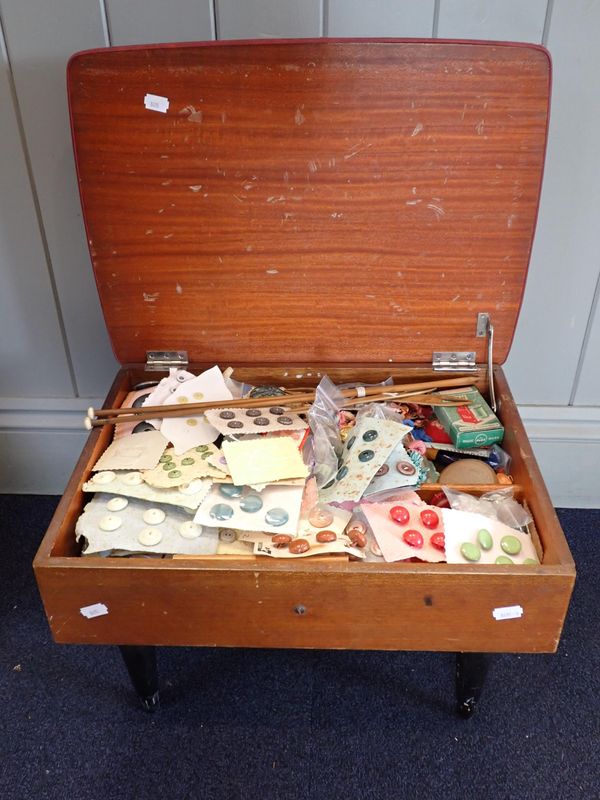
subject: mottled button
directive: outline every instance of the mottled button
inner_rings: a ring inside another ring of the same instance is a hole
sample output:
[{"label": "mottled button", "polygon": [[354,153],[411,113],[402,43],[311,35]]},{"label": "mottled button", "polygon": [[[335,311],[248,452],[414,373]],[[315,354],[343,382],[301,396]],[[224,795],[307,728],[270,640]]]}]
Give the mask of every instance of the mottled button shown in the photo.
[{"label": "mottled button", "polygon": [[522,561],[524,565],[538,565],[538,561],[536,559],[532,558],[526,558]]},{"label": "mottled button", "polygon": [[219,415],[220,418],[224,420],[230,420],[234,419],[235,415],[236,414],[232,411],[221,411]]},{"label": "mottled button", "polygon": [[237,534],[235,530],[229,529],[221,529],[219,533],[219,540],[226,543],[232,543],[237,540]]},{"label": "mottled button", "polygon": [[100,529],[107,532],[111,532],[116,530],[120,527],[122,523],[122,519],[115,515],[110,514],[105,516],[100,520],[99,525]]},{"label": "mottled button", "polygon": [[401,525],[407,524],[410,519],[410,513],[405,507],[401,506],[393,506],[389,511],[390,518],[395,522]]},{"label": "mottled button", "polygon": [[378,437],[378,433],[376,430],[370,429],[365,432],[362,437],[364,442],[369,442],[373,441]]},{"label": "mottled button", "polygon": [[354,444],[356,440],[356,436],[351,436],[349,440],[347,441],[346,445],[346,449],[349,450],[351,449]]},{"label": "mottled button", "polygon": [[305,539],[300,538],[298,539],[294,539],[289,543],[288,548],[291,554],[301,554],[307,552],[310,548],[309,542]]},{"label": "mottled button", "polygon": [[134,408],[138,408],[143,406],[144,402],[150,395],[150,392],[145,394],[138,397],[133,401],[132,406]]},{"label": "mottled button", "polygon": [[92,480],[94,483],[101,484],[107,484],[115,480],[116,474],[112,471],[103,471],[97,473],[93,475]]},{"label": "mottled button", "polygon": [[338,471],[336,475],[336,478],[338,481],[343,479],[348,473],[348,467],[346,466],[342,466]]},{"label": "mottled button", "polygon": [[182,476],[182,472],[178,469],[174,469],[174,470],[169,471],[167,476],[171,479],[176,479],[181,477]]},{"label": "mottled button", "polygon": [[360,452],[358,457],[359,461],[363,462],[367,462],[373,459],[374,455],[374,451],[369,449]]},{"label": "mottled button", "polygon": [[270,408],[269,407],[269,412],[274,415],[279,416],[284,414],[285,410],[283,407],[275,406]]},{"label": "mottled button", "polygon": [[509,555],[517,555],[521,550],[521,543],[517,537],[512,535],[507,535],[502,537],[500,544],[503,551]]},{"label": "mottled button", "polygon": [[252,408],[253,409],[248,409],[246,412],[246,416],[251,417],[260,417],[262,413],[260,409],[256,409]]},{"label": "mottled button", "polygon": [[241,510],[247,513],[254,513],[260,510],[263,506],[263,502],[260,496],[256,494],[250,494],[240,499],[239,506]]},{"label": "mottled button", "polygon": [[205,453],[209,451],[209,449],[208,445],[200,445],[195,448],[195,451],[201,453]]},{"label": "mottled button", "polygon": [[501,555],[496,558],[495,563],[499,565],[503,565],[514,564],[513,560],[507,556],[505,555]]},{"label": "mottled button", "polygon": [[272,543],[278,548],[283,548],[287,546],[291,542],[293,538],[291,535],[285,534],[276,534],[271,537]]},{"label": "mottled button", "polygon": [[194,464],[195,463],[195,459],[190,457],[182,458],[181,465],[185,466],[189,466]]},{"label": "mottled button", "polygon": [[216,520],[221,521],[225,521],[229,519],[233,516],[234,512],[232,507],[223,503],[219,503],[212,506],[209,512],[210,517]]},{"label": "mottled button", "polygon": [[389,467],[387,464],[383,464],[378,470],[375,474],[374,478],[378,478],[381,477],[385,475],[389,472]]},{"label": "mottled button", "polygon": [[412,529],[405,530],[402,537],[405,543],[411,547],[418,549],[422,549],[424,541],[422,535],[419,531]]},{"label": "mottled button", "polygon": [[366,533],[362,531],[357,528],[352,528],[346,532],[351,541],[353,546],[360,548],[364,548],[367,543],[367,538]]},{"label": "mottled button", "polygon": [[113,498],[107,502],[106,506],[109,511],[115,512],[120,511],[126,508],[129,502],[127,498],[118,496]]},{"label": "mottled button", "polygon": [[168,461],[163,463],[162,469],[167,472],[173,469],[174,465],[174,461]]},{"label": "mottled button", "polygon": [[285,416],[279,416],[281,417],[277,417],[277,420],[278,424],[285,425],[283,426],[291,425],[293,421],[291,417]]},{"label": "mottled button", "polygon": [[200,525],[190,520],[181,524],[179,528],[179,533],[182,537],[186,539],[193,539],[197,538],[201,536],[203,532],[203,527]]},{"label": "mottled button", "polygon": [[120,480],[127,485],[133,486],[137,485],[141,485],[143,482],[143,478],[140,472],[136,471],[134,472],[130,472],[125,475]]},{"label": "mottled button", "polygon": [[439,518],[438,514],[434,511],[430,509],[425,509],[420,512],[420,518],[423,526],[431,530],[436,529],[439,525]]},{"label": "mottled button", "polygon": [[137,434],[142,432],[155,431],[156,429],[150,423],[146,421],[142,421],[137,424],[132,430],[132,434]]},{"label": "mottled button", "polygon": [[201,392],[194,392],[193,394],[193,398],[197,401],[202,401],[204,398],[204,394]]},{"label": "mottled button", "polygon": [[189,402],[189,401],[188,397],[184,395],[181,395],[176,398],[176,402],[180,404],[185,404]]},{"label": "mottled button", "polygon": [[481,551],[478,545],[469,542],[465,542],[460,546],[460,551],[464,559],[471,562],[478,562],[481,557]]},{"label": "mottled button", "polygon": [[406,476],[414,475],[416,473],[416,469],[414,465],[408,461],[400,461],[396,464],[396,468],[399,473]]},{"label": "mottled button", "polygon": [[159,461],[159,463],[163,464],[168,463],[173,461],[173,458],[171,454],[164,453],[164,454],[160,456]]},{"label": "mottled button", "polygon": [[445,550],[445,537],[443,532],[437,532],[432,534],[429,541],[431,546],[439,551],[444,552]]},{"label": "mottled button", "polygon": [[336,541],[337,537],[336,533],[331,530],[320,530],[316,535],[316,541],[320,543],[330,543]]},{"label": "mottled button", "polygon": [[177,490],[182,494],[187,495],[192,495],[196,494],[203,488],[203,484],[202,480],[198,479],[194,479],[188,483],[180,485]]},{"label": "mottled button", "polygon": [[238,420],[233,420],[227,423],[227,427],[231,429],[238,429],[243,428],[244,424],[242,421]]},{"label": "mottled button", "polygon": [[289,515],[285,509],[279,508],[273,508],[268,511],[265,516],[265,520],[267,524],[271,526],[278,527],[287,523],[289,519]]},{"label": "mottled button", "polygon": [[161,524],[165,520],[166,516],[165,512],[161,509],[157,508],[150,508],[143,513],[143,521],[150,525],[154,525]]},{"label": "mottled button", "polygon": [[480,529],[477,533],[477,541],[482,550],[488,551],[492,548],[493,544],[493,538],[488,529]]},{"label": "mottled button", "polygon": [[334,515],[328,508],[317,505],[312,508],[308,515],[308,521],[314,528],[325,528],[333,523]]},{"label": "mottled button", "polygon": [[361,533],[366,534],[367,527],[362,521],[355,519],[349,522],[346,528],[346,532],[349,536],[351,531],[357,531]]},{"label": "mottled button", "polygon": [[253,420],[254,425],[259,426],[268,426],[270,421],[266,418],[261,416],[262,417],[258,417]]},{"label": "mottled button", "polygon": [[241,496],[242,494],[243,487],[227,483],[219,485],[219,493],[223,496],[229,498],[236,498]]},{"label": "mottled button", "polygon": [[191,427],[197,426],[198,422],[198,420],[194,418],[190,418],[186,420],[186,424]]},{"label": "mottled button", "polygon": [[145,546],[155,546],[162,540],[163,536],[161,531],[152,527],[146,527],[138,534],[138,542]]}]

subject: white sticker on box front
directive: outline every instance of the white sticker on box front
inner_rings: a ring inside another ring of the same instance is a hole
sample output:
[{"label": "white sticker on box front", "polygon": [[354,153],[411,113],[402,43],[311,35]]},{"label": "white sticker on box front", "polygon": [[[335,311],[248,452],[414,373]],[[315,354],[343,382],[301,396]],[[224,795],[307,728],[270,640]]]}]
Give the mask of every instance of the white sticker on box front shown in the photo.
[{"label": "white sticker on box front", "polygon": [[107,615],[108,613],[108,609],[106,605],[101,603],[97,603],[84,607],[80,608],[80,613],[85,617],[89,619],[100,616]]},{"label": "white sticker on box front", "polygon": [[493,609],[492,613],[495,620],[502,620],[519,618],[523,616],[524,611],[522,607],[518,605],[514,605],[516,606],[501,607]]},{"label": "white sticker on box front", "polygon": [[164,113],[166,113],[169,107],[169,102],[168,98],[151,94],[146,94],[144,98],[144,105],[146,109]]}]

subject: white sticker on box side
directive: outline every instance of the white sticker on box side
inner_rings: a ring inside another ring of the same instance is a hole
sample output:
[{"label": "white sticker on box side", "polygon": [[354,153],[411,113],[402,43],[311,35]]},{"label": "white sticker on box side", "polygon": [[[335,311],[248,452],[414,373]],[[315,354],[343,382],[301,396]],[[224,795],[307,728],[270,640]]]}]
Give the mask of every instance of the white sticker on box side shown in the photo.
[{"label": "white sticker on box side", "polygon": [[495,620],[499,621],[500,620],[519,618],[523,616],[524,611],[522,607],[518,605],[513,605],[515,606],[501,607],[493,609],[492,613]]},{"label": "white sticker on box side", "polygon": [[100,616],[107,615],[108,613],[108,609],[106,605],[101,603],[97,603],[84,607],[80,608],[80,613],[85,617],[89,619]]},{"label": "white sticker on box side", "polygon": [[144,105],[146,109],[164,113],[166,113],[169,107],[169,102],[168,98],[151,94],[146,94],[144,98]]}]

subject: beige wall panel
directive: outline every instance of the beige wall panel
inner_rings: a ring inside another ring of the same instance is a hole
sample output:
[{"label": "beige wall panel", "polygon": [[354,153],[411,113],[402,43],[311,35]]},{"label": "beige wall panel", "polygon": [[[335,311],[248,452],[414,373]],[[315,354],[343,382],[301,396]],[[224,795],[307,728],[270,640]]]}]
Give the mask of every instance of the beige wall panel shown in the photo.
[{"label": "beige wall panel", "polygon": [[541,43],[548,0],[440,0],[440,6],[438,26],[438,37],[445,38],[482,39]]},{"label": "beige wall panel", "polygon": [[71,379],[41,236],[12,96],[8,66],[1,48],[0,51],[0,396],[26,395],[31,396],[51,395],[68,397],[73,396],[73,385]]},{"label": "beige wall panel", "polygon": [[[83,227],[72,154],[66,95],[65,70],[69,55],[78,50],[105,45],[99,0],[0,0],[5,35],[22,117],[36,187],[74,371],[79,392],[83,396],[101,394],[106,390],[115,370],[115,362],[110,349],[96,291]],[[52,393],[47,384],[45,391]]]},{"label": "beige wall panel", "polygon": [[217,24],[217,35],[219,39],[287,38],[300,37],[319,37],[322,32],[322,5],[320,0],[242,0],[216,0]]},{"label": "beige wall panel", "polygon": [[106,0],[106,8],[112,45],[117,45],[209,40],[214,39],[214,25],[213,8],[211,0],[131,0]]},{"label": "beige wall panel", "polygon": [[325,35],[333,37],[421,37],[426,38],[432,35],[434,11],[434,0],[359,0],[329,0]]}]

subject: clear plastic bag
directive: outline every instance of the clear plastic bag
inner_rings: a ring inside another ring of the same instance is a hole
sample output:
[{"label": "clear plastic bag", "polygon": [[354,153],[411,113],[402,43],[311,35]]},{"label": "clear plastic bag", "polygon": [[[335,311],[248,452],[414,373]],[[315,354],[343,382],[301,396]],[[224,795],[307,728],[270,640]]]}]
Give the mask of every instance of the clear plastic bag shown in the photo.
[{"label": "clear plastic bag", "polygon": [[529,512],[514,498],[512,488],[499,489],[476,497],[444,486],[443,489],[452,509],[471,512],[479,513],[496,520],[515,529],[526,529],[533,519]]}]

